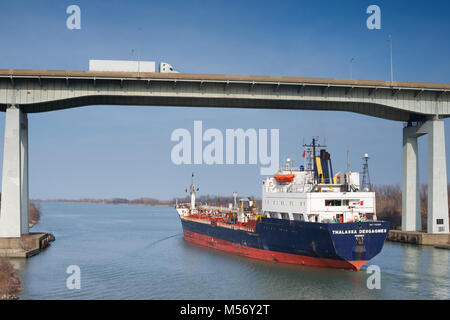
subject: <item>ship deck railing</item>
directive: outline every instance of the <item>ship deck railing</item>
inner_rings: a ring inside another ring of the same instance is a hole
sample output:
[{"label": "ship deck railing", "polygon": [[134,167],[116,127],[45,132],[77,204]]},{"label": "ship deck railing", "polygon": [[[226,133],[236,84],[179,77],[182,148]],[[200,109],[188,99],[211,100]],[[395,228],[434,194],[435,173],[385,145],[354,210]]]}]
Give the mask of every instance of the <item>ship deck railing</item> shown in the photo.
[{"label": "ship deck railing", "polygon": [[218,218],[207,217],[183,216],[182,219],[210,225],[215,226],[222,227],[234,230],[241,230],[250,232],[254,232],[256,228],[257,221],[260,217],[256,218],[250,217],[246,223],[239,222],[233,223],[228,223]]}]

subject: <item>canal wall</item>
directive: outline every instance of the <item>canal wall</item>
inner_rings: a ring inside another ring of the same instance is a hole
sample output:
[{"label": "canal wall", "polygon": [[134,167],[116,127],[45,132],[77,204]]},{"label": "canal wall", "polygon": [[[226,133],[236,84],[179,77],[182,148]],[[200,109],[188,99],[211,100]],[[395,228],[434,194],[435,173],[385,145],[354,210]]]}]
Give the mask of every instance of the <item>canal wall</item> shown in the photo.
[{"label": "canal wall", "polygon": [[445,246],[450,244],[450,234],[434,234],[415,231],[390,230],[388,234],[387,239],[389,241],[406,243],[422,245],[439,246]]}]

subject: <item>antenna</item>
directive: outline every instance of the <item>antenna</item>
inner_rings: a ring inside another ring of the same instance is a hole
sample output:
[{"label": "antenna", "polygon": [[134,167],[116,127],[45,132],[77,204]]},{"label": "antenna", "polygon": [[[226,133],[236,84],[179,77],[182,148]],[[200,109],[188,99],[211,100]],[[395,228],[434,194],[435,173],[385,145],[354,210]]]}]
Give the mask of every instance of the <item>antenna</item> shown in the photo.
[{"label": "antenna", "polygon": [[389,39],[387,41],[389,42],[390,48],[390,68],[391,82],[395,81],[393,79],[393,67],[392,50],[392,39],[391,35],[389,35]]},{"label": "antenna", "polygon": [[355,58],[353,58],[355,57],[351,58],[350,63],[350,79],[353,79],[352,68],[352,64]]},{"label": "antenna", "polygon": [[348,148],[347,150],[347,170],[349,173],[350,169],[350,152]]},{"label": "antenna", "polygon": [[141,51],[141,34],[142,28],[139,28],[138,33],[138,76],[140,76],[140,67]]}]

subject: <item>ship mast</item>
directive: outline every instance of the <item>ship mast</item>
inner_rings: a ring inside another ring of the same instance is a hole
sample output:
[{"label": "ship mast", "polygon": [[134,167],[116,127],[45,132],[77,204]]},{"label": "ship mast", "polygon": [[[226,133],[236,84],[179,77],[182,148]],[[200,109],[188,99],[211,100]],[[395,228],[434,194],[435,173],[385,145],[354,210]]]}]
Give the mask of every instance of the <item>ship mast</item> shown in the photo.
[{"label": "ship mast", "polygon": [[196,200],[194,180],[194,173],[192,173],[191,182],[190,190],[191,202],[191,210],[194,210],[195,208],[195,200]]},{"label": "ship mast", "polygon": [[[311,156],[312,162],[312,171],[315,172],[316,170],[316,147],[318,148],[323,147],[327,147],[324,145],[322,145],[318,143],[319,138],[317,137],[313,137],[312,142],[311,144],[304,144],[303,147],[306,148],[310,148],[307,150],[311,150],[312,148],[312,158]],[[314,176],[314,181],[316,178],[314,174]]]}]

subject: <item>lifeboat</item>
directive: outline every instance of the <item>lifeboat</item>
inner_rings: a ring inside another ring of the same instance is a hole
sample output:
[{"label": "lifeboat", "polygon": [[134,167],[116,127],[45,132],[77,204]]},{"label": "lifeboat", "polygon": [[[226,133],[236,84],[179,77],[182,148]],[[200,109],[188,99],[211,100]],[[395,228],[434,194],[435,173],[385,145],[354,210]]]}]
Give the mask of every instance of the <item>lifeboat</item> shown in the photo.
[{"label": "lifeboat", "polygon": [[281,183],[292,182],[295,176],[295,174],[277,174],[273,176],[277,181],[277,182]]}]

